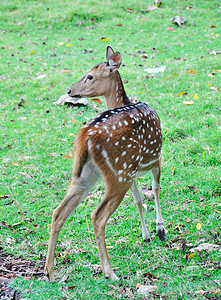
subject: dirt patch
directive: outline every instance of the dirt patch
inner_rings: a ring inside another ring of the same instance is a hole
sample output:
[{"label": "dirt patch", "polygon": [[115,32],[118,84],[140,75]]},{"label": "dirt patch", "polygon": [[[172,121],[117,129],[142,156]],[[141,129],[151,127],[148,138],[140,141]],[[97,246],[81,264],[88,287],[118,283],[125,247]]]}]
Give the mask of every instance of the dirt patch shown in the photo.
[{"label": "dirt patch", "polygon": [[13,281],[16,277],[21,277],[27,280],[31,280],[35,278],[41,278],[44,276],[43,269],[43,263],[40,267],[36,262],[32,261],[25,260],[21,258],[18,258],[8,254],[2,249],[0,249],[0,300],[16,300],[21,299],[21,292],[20,292],[9,286]]}]

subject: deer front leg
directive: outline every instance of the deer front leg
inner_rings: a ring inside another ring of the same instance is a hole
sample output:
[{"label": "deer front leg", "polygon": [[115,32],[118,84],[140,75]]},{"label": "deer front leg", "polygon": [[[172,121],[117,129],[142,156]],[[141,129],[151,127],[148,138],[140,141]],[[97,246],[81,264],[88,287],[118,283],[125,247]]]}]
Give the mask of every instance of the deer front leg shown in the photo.
[{"label": "deer front leg", "polygon": [[151,171],[153,179],[152,188],[153,193],[155,198],[156,212],[157,214],[156,221],[157,235],[159,236],[160,240],[165,240],[165,231],[164,224],[161,212],[160,202],[159,198],[160,182],[160,177],[161,171],[160,160],[152,169]]},{"label": "deer front leg", "polygon": [[145,222],[143,213],[143,209],[142,204],[143,202],[140,194],[135,181],[134,181],[131,187],[131,190],[136,204],[139,212],[141,222],[142,230],[142,234],[143,240],[149,242],[151,241],[149,232],[148,231]]}]

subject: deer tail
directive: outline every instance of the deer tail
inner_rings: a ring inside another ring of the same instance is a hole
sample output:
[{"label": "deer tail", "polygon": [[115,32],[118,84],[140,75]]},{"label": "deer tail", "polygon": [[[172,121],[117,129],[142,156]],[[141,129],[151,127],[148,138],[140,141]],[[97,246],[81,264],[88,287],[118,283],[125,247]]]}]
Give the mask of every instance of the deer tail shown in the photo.
[{"label": "deer tail", "polygon": [[78,134],[75,141],[74,146],[74,156],[73,175],[75,177],[80,177],[81,175],[82,170],[88,158],[88,148],[86,136],[84,130],[81,130]]}]

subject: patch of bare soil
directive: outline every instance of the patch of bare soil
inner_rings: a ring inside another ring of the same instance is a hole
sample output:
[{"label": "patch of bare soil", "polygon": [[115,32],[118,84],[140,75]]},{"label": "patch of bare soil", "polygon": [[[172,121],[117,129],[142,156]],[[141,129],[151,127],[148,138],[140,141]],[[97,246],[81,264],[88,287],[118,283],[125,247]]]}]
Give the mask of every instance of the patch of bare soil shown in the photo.
[{"label": "patch of bare soil", "polygon": [[17,258],[11,255],[8,255],[4,250],[0,248],[0,300],[16,300],[21,299],[21,292],[16,290],[10,286],[14,279],[18,277],[22,277],[27,280],[31,280],[35,278],[42,278],[44,275],[43,270],[43,266],[36,265],[36,262],[32,261],[25,260],[21,258]]}]

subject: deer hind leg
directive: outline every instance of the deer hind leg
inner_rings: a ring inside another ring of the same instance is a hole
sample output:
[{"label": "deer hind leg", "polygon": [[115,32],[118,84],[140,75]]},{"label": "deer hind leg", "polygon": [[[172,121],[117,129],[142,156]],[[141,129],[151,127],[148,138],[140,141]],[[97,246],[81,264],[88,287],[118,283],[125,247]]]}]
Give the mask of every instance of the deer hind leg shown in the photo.
[{"label": "deer hind leg", "polygon": [[51,229],[48,250],[45,267],[45,274],[49,281],[53,282],[54,280],[53,267],[55,255],[55,252],[58,236],[59,233],[66,220],[73,210],[75,210],[80,203],[87,195],[94,185],[99,177],[99,174],[93,165],[89,161],[85,166],[82,171],[81,177],[73,179],[71,184],[68,190],[67,194],[58,207],[54,210],[52,218]]},{"label": "deer hind leg", "polygon": [[134,181],[131,187],[131,190],[136,204],[138,209],[141,222],[142,230],[142,234],[143,240],[149,242],[151,241],[149,232],[148,231],[145,222],[143,212],[143,208],[142,206],[143,202],[140,194],[135,181]]},{"label": "deer hind leg", "polygon": [[105,239],[105,230],[106,224],[109,218],[117,208],[121,202],[123,198],[130,186],[119,187],[114,184],[114,189],[107,188],[107,190],[102,201],[100,203],[94,212],[93,212],[91,217],[97,244],[102,268],[104,276],[112,280],[117,280],[119,279],[115,274],[111,266],[106,246]]},{"label": "deer hind leg", "polygon": [[156,211],[157,214],[156,221],[157,234],[161,240],[165,240],[165,232],[163,219],[161,214],[161,210],[159,198],[160,182],[161,169],[160,160],[159,160],[155,166],[151,169],[152,176],[153,178],[152,187],[152,191],[154,195],[155,199]]}]

